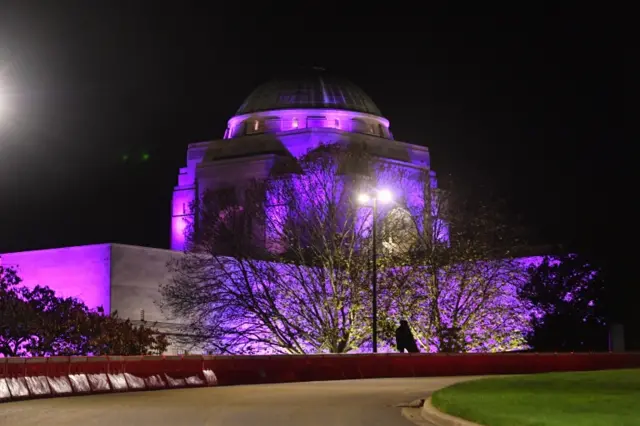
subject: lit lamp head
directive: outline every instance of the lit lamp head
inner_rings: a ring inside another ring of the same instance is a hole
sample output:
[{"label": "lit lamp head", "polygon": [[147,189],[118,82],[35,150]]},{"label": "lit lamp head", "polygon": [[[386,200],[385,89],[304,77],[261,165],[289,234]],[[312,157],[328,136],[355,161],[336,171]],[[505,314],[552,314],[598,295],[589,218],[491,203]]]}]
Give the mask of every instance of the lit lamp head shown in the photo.
[{"label": "lit lamp head", "polygon": [[383,203],[387,203],[391,202],[393,198],[392,194],[389,190],[385,189],[381,190],[379,190],[377,196],[378,201],[382,202]]},{"label": "lit lamp head", "polygon": [[367,194],[366,193],[362,193],[358,195],[358,202],[362,204],[366,204],[370,202],[371,197]]}]

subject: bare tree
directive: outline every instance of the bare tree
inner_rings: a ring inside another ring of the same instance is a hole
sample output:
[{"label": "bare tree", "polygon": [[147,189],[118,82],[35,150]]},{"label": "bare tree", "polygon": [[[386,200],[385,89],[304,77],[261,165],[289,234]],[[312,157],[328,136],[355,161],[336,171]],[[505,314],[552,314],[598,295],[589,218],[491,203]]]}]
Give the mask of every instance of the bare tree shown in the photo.
[{"label": "bare tree", "polygon": [[[387,216],[385,237],[391,241],[386,256],[382,260],[382,300],[386,317],[382,317],[381,327],[389,339],[392,326],[402,319],[409,320],[419,344],[424,351],[437,352],[497,351],[522,348],[528,324],[525,308],[517,296],[517,287],[523,283],[525,271],[512,249],[520,244],[507,220],[495,204],[453,196],[454,192],[438,190],[425,173],[418,178],[397,172],[394,180],[409,188],[411,193],[422,195],[395,207],[407,213]],[[393,243],[393,235],[406,235],[396,239],[405,245]],[[410,238],[406,236],[408,229],[414,234]],[[406,225],[413,219],[413,226]]]},{"label": "bare tree", "polygon": [[353,201],[354,189],[353,169],[367,163],[363,151],[333,145],[320,147],[298,160],[288,159],[275,166],[269,179],[249,184],[240,197],[236,189],[236,201],[228,203],[221,192],[209,192],[200,201],[198,215],[191,233],[189,250],[171,265],[174,279],[162,288],[164,310],[185,321],[185,331],[192,343],[210,348],[217,352],[242,353],[264,352],[285,353],[347,352],[360,346],[369,335],[368,309],[364,304],[370,281],[370,267],[362,228],[361,210]]},{"label": "bare tree", "polygon": [[[329,145],[313,150],[300,159],[286,159],[275,165],[268,179],[250,184],[240,190],[208,192],[199,202],[197,218],[191,231],[189,251],[172,265],[174,280],[162,288],[165,310],[185,321],[185,332],[190,343],[229,353],[340,353],[356,350],[371,342],[372,224],[378,223],[379,319],[380,338],[390,337],[399,320],[408,319],[423,350],[452,352],[505,350],[522,347],[529,320],[516,292],[525,272],[511,250],[519,242],[513,238],[512,229],[491,203],[476,202],[438,190],[430,171],[372,158],[360,147]],[[354,198],[358,192],[387,186],[397,194],[393,203],[378,208],[378,217],[372,217],[373,210],[356,204]]]}]

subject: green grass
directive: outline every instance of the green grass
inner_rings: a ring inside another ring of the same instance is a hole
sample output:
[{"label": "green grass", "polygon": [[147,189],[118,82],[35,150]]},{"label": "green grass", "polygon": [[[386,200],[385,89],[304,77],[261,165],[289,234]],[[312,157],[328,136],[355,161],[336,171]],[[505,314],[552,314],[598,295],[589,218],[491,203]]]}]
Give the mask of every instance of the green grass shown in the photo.
[{"label": "green grass", "polygon": [[432,404],[441,411],[488,426],[623,426],[640,425],[640,370],[611,370],[605,371],[566,373],[555,373],[483,379],[460,383],[438,391],[432,395]]}]

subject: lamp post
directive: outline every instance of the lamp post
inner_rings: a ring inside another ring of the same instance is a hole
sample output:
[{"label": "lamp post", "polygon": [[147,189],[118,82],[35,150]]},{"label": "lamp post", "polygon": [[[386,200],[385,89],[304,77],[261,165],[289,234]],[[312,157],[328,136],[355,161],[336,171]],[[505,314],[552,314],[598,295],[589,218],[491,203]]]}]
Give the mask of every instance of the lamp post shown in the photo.
[{"label": "lamp post", "polygon": [[377,224],[376,226],[378,202],[387,203],[392,200],[392,195],[390,191],[386,190],[376,190],[373,195],[366,193],[361,193],[358,197],[358,201],[362,204],[366,204],[371,203],[372,207],[372,292],[372,352],[377,354]]},{"label": "lamp post", "polygon": [[1,81],[0,82],[0,121],[2,121],[3,115],[5,108],[5,102],[6,104],[5,96],[3,92]]},{"label": "lamp post", "polygon": [[[5,123],[11,118],[10,116],[11,114],[10,95],[6,89],[6,87],[3,87],[3,83],[0,79],[0,125]],[[0,78],[2,69],[0,67]]]}]

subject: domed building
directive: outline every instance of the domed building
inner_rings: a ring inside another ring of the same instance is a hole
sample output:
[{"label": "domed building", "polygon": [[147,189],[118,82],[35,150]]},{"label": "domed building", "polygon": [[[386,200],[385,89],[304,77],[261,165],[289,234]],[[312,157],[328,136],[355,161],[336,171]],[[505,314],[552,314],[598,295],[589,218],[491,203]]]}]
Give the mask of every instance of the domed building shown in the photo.
[{"label": "domed building", "polygon": [[[171,278],[166,263],[181,256],[185,246],[185,231],[195,215],[192,209],[195,200],[207,190],[232,192],[240,199],[244,187],[253,180],[267,178],[280,159],[298,158],[322,144],[359,144],[366,147],[368,153],[384,161],[426,172],[431,176],[430,185],[435,186],[435,174],[431,172],[428,148],[395,140],[389,122],[369,96],[353,83],[317,68],[303,72],[299,72],[265,83],[254,90],[230,119],[220,139],[190,144],[187,149],[186,164],[179,172],[177,186],[173,189],[170,250],[109,243],[4,254],[0,255],[2,266],[17,268],[26,286],[43,285],[54,289],[59,296],[79,298],[92,308],[103,306],[106,312],[118,311],[120,317],[157,324],[158,328],[170,335],[178,330],[179,320],[167,317],[158,306],[160,299],[159,286]],[[173,346],[169,353],[179,352],[181,348]],[[399,192],[407,189],[395,188]]]},{"label": "domed building", "polygon": [[[375,157],[409,167],[430,170],[429,152],[427,148],[395,140],[390,129],[390,124],[370,97],[360,88],[347,80],[317,68],[307,71],[299,72],[267,82],[254,90],[241,105],[234,116],[230,118],[222,138],[214,141],[191,144],[188,148],[186,166],[180,170],[173,197],[172,214],[171,250],[181,250],[185,249],[185,231],[195,214],[190,209],[196,199],[196,194],[203,195],[207,190],[232,192],[240,199],[242,190],[251,180],[268,178],[272,168],[280,158],[291,157],[298,158],[322,144],[345,144],[356,143],[365,147],[368,153]],[[431,172],[433,185],[435,185],[435,174]]]}]

